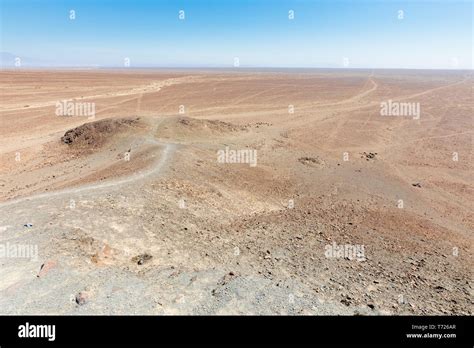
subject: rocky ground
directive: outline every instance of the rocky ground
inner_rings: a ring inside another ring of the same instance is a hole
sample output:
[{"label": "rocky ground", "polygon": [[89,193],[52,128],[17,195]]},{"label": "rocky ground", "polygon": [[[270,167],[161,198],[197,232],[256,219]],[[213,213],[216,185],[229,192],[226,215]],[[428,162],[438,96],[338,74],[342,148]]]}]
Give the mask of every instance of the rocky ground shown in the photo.
[{"label": "rocky ground", "polygon": [[[460,73],[420,76],[413,72],[334,72],[304,74],[272,73],[258,74],[130,72],[2,72],[6,97],[0,109],[5,142],[1,154],[0,242],[3,250],[29,246],[30,257],[1,256],[0,312],[6,314],[301,314],[306,315],[473,314],[473,307],[472,120],[472,76]],[[54,101],[75,96],[96,102],[96,119],[54,116]],[[421,118],[380,116],[380,104],[389,99],[421,103]],[[256,151],[257,163],[220,163],[218,153],[227,149]],[[49,92],[35,97],[38,87]]]}]

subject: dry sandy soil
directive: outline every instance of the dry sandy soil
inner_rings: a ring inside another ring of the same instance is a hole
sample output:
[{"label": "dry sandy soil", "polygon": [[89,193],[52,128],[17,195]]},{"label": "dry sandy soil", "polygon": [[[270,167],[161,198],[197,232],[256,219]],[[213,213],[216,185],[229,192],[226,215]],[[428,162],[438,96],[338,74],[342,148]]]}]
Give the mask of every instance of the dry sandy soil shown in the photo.
[{"label": "dry sandy soil", "polygon": [[[153,71],[149,70],[37,71],[4,70],[0,72],[1,101],[0,106],[0,248],[37,247],[38,257],[13,257],[11,253],[0,258],[0,314],[215,314],[473,314],[473,205],[472,154],[473,80],[470,72],[354,70],[270,71]],[[55,115],[57,101],[95,102],[95,118]],[[381,116],[381,103],[386,101],[420,103],[420,118]],[[218,162],[218,150],[256,150],[258,164]],[[333,245],[364,246],[364,254],[356,260],[347,254],[328,256],[326,249]]]}]

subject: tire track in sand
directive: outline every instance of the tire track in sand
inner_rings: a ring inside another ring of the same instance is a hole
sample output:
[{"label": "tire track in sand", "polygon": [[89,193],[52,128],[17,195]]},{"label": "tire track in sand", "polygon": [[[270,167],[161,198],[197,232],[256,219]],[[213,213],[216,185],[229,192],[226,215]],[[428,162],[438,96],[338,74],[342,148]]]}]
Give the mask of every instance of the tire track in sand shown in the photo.
[{"label": "tire track in sand", "polygon": [[[158,145],[164,147],[160,158],[151,168],[126,177],[101,183],[89,184],[74,188],[69,188],[57,191],[33,195],[10,200],[0,203],[0,209],[8,206],[26,201],[31,201],[39,199],[43,199],[60,196],[71,194],[75,194],[93,190],[97,190],[131,183],[145,178],[154,175],[160,174],[164,168],[166,163],[169,159],[179,144],[165,142],[161,142],[150,137],[145,140],[145,142]],[[158,124],[152,133],[153,135],[160,124]]]},{"label": "tire track in sand", "polygon": [[183,76],[185,77],[171,78],[159,81],[155,81],[149,84],[133,88],[129,90],[110,93],[101,94],[93,95],[71,98],[59,98],[55,100],[51,101],[32,104],[26,109],[22,106],[17,106],[8,108],[1,108],[0,112],[14,111],[21,110],[28,110],[37,108],[41,108],[50,106],[54,106],[60,100],[69,102],[81,100],[109,98],[124,96],[137,95],[135,94],[154,93],[159,91],[163,88],[177,84],[192,82],[198,77],[196,76]]}]

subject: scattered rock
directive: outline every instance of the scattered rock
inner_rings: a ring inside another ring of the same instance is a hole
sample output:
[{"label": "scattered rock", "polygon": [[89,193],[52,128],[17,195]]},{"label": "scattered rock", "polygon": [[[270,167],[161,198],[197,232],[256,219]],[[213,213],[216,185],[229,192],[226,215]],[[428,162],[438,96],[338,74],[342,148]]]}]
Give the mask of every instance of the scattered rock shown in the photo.
[{"label": "scattered rock", "polygon": [[368,152],[370,153],[368,153],[365,152],[361,153],[361,158],[365,158],[367,161],[371,160],[375,160],[377,155],[377,153]]},{"label": "scattered rock", "polygon": [[340,302],[346,305],[347,306],[349,306],[351,303],[352,298],[350,296],[346,295]]},{"label": "scattered rock", "polygon": [[145,263],[145,262],[151,260],[153,256],[147,253],[145,253],[136,256],[132,258],[132,262],[136,263],[139,265],[141,265]]},{"label": "scattered rock", "polygon": [[76,295],[75,300],[75,302],[79,305],[84,305],[87,301],[89,296],[88,295],[86,292],[80,292]]},{"label": "scattered rock", "polygon": [[314,166],[324,166],[325,164],[325,162],[321,159],[317,157],[301,157],[297,160],[301,163],[305,165]]},{"label": "scattered rock", "polygon": [[421,188],[421,184],[419,183],[413,183],[412,186]]},{"label": "scattered rock", "polygon": [[37,277],[42,277],[46,275],[49,271],[57,266],[57,262],[53,260],[49,260],[47,261],[41,265],[39,273],[38,272]]}]

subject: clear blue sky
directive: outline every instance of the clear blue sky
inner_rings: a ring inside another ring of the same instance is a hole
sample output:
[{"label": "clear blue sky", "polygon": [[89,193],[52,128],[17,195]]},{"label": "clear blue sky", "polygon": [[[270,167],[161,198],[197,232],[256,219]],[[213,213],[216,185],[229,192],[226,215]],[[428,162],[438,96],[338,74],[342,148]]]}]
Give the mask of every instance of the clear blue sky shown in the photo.
[{"label": "clear blue sky", "polygon": [[[473,14],[472,1],[397,1],[369,0],[363,1],[277,0],[97,0],[1,0],[1,47],[4,57],[17,56],[32,64],[64,66],[82,65],[123,66],[125,57],[129,57],[131,66],[195,67],[210,66],[232,67],[235,57],[239,58],[241,67],[343,67],[344,57],[348,57],[349,67],[360,68],[472,68]],[[76,20],[69,20],[69,10],[76,10]],[[288,10],[294,10],[295,20],[288,19]],[[185,20],[179,20],[179,10],[185,10]],[[398,19],[399,10],[404,10],[404,19]]]}]

